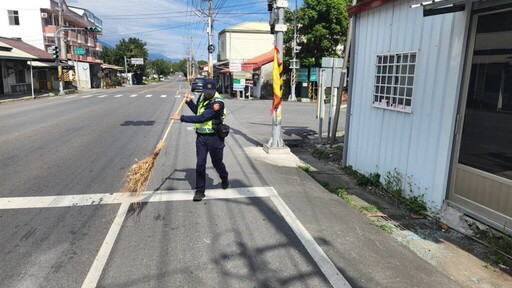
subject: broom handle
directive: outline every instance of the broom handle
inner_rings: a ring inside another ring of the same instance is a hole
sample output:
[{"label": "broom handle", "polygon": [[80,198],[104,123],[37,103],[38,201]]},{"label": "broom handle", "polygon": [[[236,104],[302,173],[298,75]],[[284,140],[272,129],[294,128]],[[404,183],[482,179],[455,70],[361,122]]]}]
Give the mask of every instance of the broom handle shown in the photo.
[{"label": "broom handle", "polygon": [[[176,119],[172,119],[169,126],[168,127],[165,133],[158,146],[163,146],[164,143],[166,138],[168,135],[173,124],[175,120]],[[186,98],[184,97],[178,108],[174,114],[176,114],[180,112],[183,106],[186,101]]]}]

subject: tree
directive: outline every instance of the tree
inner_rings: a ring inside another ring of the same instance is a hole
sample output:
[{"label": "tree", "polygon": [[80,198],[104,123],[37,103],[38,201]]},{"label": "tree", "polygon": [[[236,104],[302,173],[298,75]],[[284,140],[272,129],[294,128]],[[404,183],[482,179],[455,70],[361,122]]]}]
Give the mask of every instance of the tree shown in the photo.
[{"label": "tree", "polygon": [[102,49],[100,56],[100,59],[105,63],[113,64],[115,60],[115,50],[116,49],[105,46]]},{"label": "tree", "polygon": [[[146,61],[149,54],[146,48],[146,43],[141,40],[137,38],[130,38],[126,41],[124,38],[119,41],[119,43],[113,48],[104,47],[100,57],[105,63],[112,64],[123,67],[125,66],[125,56],[127,60],[133,58],[142,58]],[[145,69],[144,65],[128,65],[128,72],[143,73]]]},{"label": "tree", "polygon": [[176,63],[171,63],[172,72],[174,73],[178,72],[182,72],[185,76],[187,72],[187,59],[183,59]]},{"label": "tree", "polygon": [[[321,57],[339,57],[336,52],[337,47],[344,44],[348,28],[347,0],[303,0],[303,6],[297,9],[298,39],[297,45],[301,47],[297,55],[303,67],[321,67]],[[293,13],[289,10],[285,16],[289,28],[285,34],[286,50],[285,61],[291,59],[293,40]]]},{"label": "tree", "polygon": [[162,59],[157,59],[152,61],[148,60],[146,66],[150,69],[152,70],[150,74],[150,75],[154,74],[158,75],[159,80],[161,75],[166,76],[167,76],[171,74],[172,67],[171,69],[171,64],[169,61]]}]

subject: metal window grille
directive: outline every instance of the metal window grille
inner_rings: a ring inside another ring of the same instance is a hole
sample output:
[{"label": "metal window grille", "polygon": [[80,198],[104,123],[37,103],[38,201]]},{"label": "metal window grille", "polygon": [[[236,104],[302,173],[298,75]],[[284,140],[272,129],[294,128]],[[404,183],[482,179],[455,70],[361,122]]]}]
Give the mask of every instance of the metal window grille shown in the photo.
[{"label": "metal window grille", "polygon": [[404,53],[399,53],[381,54],[377,56],[374,90],[373,95],[373,106],[378,107],[407,112],[411,112],[412,101],[417,52],[406,52]]},{"label": "metal window grille", "polygon": [[18,11],[16,10],[8,10],[9,25],[14,25],[19,26],[20,24]]}]

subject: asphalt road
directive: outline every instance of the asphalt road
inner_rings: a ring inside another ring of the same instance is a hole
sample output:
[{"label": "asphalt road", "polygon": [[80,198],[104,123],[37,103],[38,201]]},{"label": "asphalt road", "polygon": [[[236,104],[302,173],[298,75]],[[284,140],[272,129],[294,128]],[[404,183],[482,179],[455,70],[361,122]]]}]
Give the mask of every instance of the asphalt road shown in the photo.
[{"label": "asphalt road", "polygon": [[[231,186],[229,190],[220,190],[220,180],[211,165],[207,164],[208,182],[207,198],[199,203],[192,202],[195,162],[195,135],[191,124],[175,123],[168,140],[155,165],[139,210],[134,210],[133,199],[120,194],[129,167],[152,153],[170,122],[169,117],[177,108],[188,86],[179,77],[159,84],[97,91],[0,105],[0,252],[0,287],[275,287],[327,287],[334,283],[346,283],[340,273],[322,256],[316,243],[304,244],[309,235],[298,222],[267,179],[269,171],[265,171],[252,160],[261,153],[261,145],[272,134],[269,113],[270,101],[229,100],[228,121],[233,129],[225,153],[225,161],[230,174]],[[311,133],[315,106],[307,103],[291,103],[297,110],[286,118],[287,112],[283,109],[283,128],[285,140]],[[237,113],[254,114],[250,121],[242,121],[236,117]],[[297,163],[283,163],[293,168]],[[183,113],[191,113],[185,106]]]}]

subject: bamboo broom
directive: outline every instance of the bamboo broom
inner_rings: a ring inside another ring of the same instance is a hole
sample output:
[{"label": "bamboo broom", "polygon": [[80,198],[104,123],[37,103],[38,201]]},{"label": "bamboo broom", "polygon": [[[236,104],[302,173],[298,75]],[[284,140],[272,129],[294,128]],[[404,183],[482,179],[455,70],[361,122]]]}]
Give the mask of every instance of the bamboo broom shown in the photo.
[{"label": "bamboo broom", "polygon": [[[175,120],[172,119],[163,137],[159,142],[154,152],[149,156],[143,160],[133,165],[130,169],[127,175],[127,182],[121,191],[128,193],[136,193],[135,196],[139,196],[144,190],[146,184],[149,178],[151,171],[158,156],[162,148],[172,126]],[[184,97],[177,110],[175,113],[176,114],[180,112],[186,100],[186,97]]]}]

